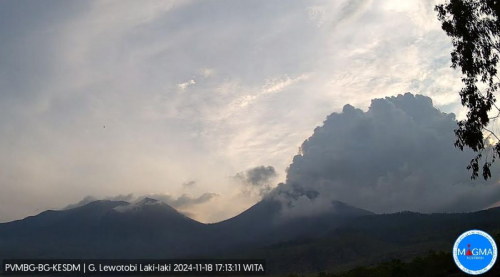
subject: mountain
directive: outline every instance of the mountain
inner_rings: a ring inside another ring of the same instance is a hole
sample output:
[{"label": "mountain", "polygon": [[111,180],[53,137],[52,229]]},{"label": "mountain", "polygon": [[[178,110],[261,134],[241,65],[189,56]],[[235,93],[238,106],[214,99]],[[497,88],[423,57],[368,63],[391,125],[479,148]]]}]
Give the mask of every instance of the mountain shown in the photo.
[{"label": "mountain", "polygon": [[330,209],[323,214],[304,217],[283,218],[281,214],[281,203],[272,199],[264,199],[237,216],[218,223],[209,225],[210,233],[211,237],[207,240],[219,242],[211,247],[212,252],[226,252],[232,250],[231,252],[246,251],[246,249],[258,247],[292,239],[303,236],[317,236],[341,224],[350,218],[368,215],[374,215],[371,212],[356,208],[339,201],[332,201]]},{"label": "mountain", "polygon": [[316,235],[337,225],[348,218],[372,213],[352,207],[340,202],[332,202],[331,211],[319,216],[284,220],[280,218],[281,204],[273,200],[263,200],[236,217],[214,224],[203,224],[189,218],[162,202],[150,198],[146,198],[137,203],[105,200],[92,202],[83,206],[67,210],[57,211],[47,211],[35,216],[8,223],[0,224],[0,257],[44,257],[147,258],[152,257],[159,258],[193,256],[204,256],[245,250],[249,248],[263,246],[302,236]]},{"label": "mountain", "polygon": [[12,222],[0,224],[0,259],[7,258],[173,258],[196,257],[247,258],[266,258],[270,273],[296,272],[301,273],[348,269],[360,265],[371,265],[396,258],[407,259],[435,250],[450,251],[454,241],[462,232],[472,229],[481,229],[494,235],[500,232],[500,208],[470,213],[444,214],[423,214],[408,212],[378,215],[334,200],[329,210],[319,215],[296,217],[284,217],[280,202],[270,199],[263,200],[237,216],[215,224],[202,224],[185,216],[166,204],[149,198],[136,203],[117,201],[96,201],[80,207],[59,211],[47,211],[35,216]]},{"label": "mountain", "polygon": [[54,258],[71,257],[102,258],[124,258],[132,256],[139,258],[156,257],[163,258],[189,254],[190,239],[203,229],[204,225],[185,216],[166,204],[155,200],[146,198],[140,202],[132,204],[127,202],[105,200],[92,202],[86,205],[72,209],[59,211],[47,211],[35,216],[8,223],[0,224],[0,258],[11,257],[47,257]]},{"label": "mountain", "polygon": [[417,256],[426,254],[430,251],[440,251],[451,252],[454,242],[463,232],[473,229],[479,229],[487,232],[496,238],[498,245],[500,241],[500,207],[486,210],[468,213],[442,214],[425,214],[410,212],[401,212],[392,214],[372,215],[356,217],[318,237],[308,237],[296,239],[259,248],[243,253],[237,257],[241,258],[256,257],[266,257],[270,273],[286,273],[291,272],[302,273],[319,272],[323,271],[334,272],[350,269],[357,266],[370,266],[395,259],[410,260]]}]

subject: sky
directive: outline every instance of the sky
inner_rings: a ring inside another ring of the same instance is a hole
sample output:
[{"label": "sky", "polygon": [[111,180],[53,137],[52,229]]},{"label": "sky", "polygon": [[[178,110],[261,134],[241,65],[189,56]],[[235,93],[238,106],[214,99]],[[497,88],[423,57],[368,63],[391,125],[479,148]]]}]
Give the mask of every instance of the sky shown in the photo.
[{"label": "sky", "polygon": [[[455,113],[458,119],[465,117],[458,94],[461,85],[459,72],[450,68],[451,41],[441,29],[433,7],[440,1],[360,0],[328,1],[242,1],[92,0],[86,1],[21,0],[17,1],[0,1],[0,178],[0,222],[10,221],[51,209],[58,209],[97,199],[118,199],[133,200],[145,196],[156,196],[201,222],[216,222],[236,215],[255,203],[280,182],[288,183],[286,169],[290,167],[301,146],[331,113],[341,113],[347,103],[362,113],[374,104],[371,100],[410,92],[431,97],[433,106],[445,113]],[[380,211],[393,211],[375,204],[365,207]],[[360,200],[343,196],[354,204]]]}]

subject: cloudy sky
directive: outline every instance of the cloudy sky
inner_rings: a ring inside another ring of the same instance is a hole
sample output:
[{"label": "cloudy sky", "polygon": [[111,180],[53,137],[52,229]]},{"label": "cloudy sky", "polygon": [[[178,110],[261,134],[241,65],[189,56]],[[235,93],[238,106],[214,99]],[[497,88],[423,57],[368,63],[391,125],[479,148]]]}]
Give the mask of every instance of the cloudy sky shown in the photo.
[{"label": "cloudy sky", "polygon": [[[286,180],[286,171],[301,145],[332,112],[341,112],[346,103],[366,112],[373,99],[409,92],[430,96],[435,107],[446,113],[452,112],[463,118],[457,92],[460,87],[460,75],[450,68],[450,40],[441,29],[434,10],[435,1],[381,1],[359,0],[329,1],[171,1],[163,0],[125,1],[52,1],[0,1],[0,222],[21,218],[47,209],[62,208],[77,202],[105,198],[133,199],[145,195],[163,196],[167,202],[204,222],[214,222],[237,214],[259,200],[266,188]],[[392,210],[373,204],[374,210]]]}]

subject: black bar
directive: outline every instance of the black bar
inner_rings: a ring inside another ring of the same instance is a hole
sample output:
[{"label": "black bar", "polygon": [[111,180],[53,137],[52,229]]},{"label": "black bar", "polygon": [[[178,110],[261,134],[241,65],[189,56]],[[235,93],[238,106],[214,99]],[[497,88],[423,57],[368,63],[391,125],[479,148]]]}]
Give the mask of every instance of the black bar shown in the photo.
[{"label": "black bar", "polygon": [[266,261],[262,259],[156,259],[147,260],[143,259],[62,259],[7,259],[3,261],[3,271],[2,275],[50,275],[69,276],[73,275],[96,276],[115,275],[126,276],[139,275],[143,276],[154,275],[261,275],[266,275]]}]

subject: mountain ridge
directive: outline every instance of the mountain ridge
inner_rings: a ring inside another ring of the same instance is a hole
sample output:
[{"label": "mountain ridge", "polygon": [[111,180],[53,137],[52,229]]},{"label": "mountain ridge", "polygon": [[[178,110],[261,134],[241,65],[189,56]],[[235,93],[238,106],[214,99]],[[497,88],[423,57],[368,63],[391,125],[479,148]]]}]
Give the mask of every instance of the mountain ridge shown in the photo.
[{"label": "mountain ridge", "polygon": [[188,257],[267,258],[271,273],[283,273],[289,270],[297,272],[316,272],[327,269],[344,269],[364,263],[370,264],[393,258],[407,258],[433,250],[447,250],[459,234],[471,228],[500,233],[500,207],[466,213],[442,213],[426,214],[410,212],[402,212],[390,214],[376,214],[350,206],[340,201],[331,201],[332,208],[326,213],[280,220],[282,205],[274,199],[266,199],[257,203],[237,216],[217,223],[205,224],[194,220],[180,213],[167,204],[151,199],[144,199],[136,203],[106,200],[95,201],[82,206],[60,211],[49,210],[21,220],[0,224],[0,258],[182,258]]}]

